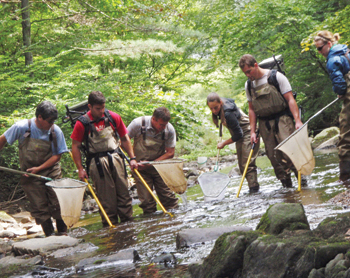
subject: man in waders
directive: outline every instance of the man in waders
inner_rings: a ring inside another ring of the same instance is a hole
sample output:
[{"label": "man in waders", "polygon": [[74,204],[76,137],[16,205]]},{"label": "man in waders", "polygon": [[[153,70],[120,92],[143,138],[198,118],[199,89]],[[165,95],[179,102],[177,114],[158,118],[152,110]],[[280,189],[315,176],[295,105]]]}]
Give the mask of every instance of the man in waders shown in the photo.
[{"label": "man in waders", "polygon": [[[249,79],[246,83],[245,87],[249,106],[249,115],[251,131],[251,142],[257,142],[256,130],[257,120],[259,118],[259,130],[265,145],[266,153],[274,169],[276,177],[281,181],[283,187],[293,187],[290,172],[291,169],[297,176],[297,172],[292,162],[286,155],[279,151],[274,152],[274,148],[302,125],[297,104],[293,95],[291,86],[287,78],[279,72],[276,73],[276,77],[279,87],[279,89],[268,82],[270,76],[272,71],[270,70],[261,68],[253,56],[245,53],[240,59],[239,64],[241,69]],[[302,186],[307,186],[305,177],[302,181]],[[294,126],[293,119],[296,121]]]},{"label": "man in waders", "polygon": [[[19,152],[20,166],[21,170],[34,174],[36,174],[54,179],[62,178],[59,162],[63,153],[68,152],[64,136],[60,128],[54,123],[58,116],[57,110],[53,104],[45,100],[37,106],[36,113],[36,117],[28,120],[23,120],[16,123],[5,132],[0,138],[0,151],[6,143],[13,144],[17,139],[19,142]],[[51,187],[45,185],[45,181],[34,177],[22,176],[20,182],[25,193],[30,203],[31,216],[35,218],[36,223],[41,226],[46,236],[54,235],[54,229],[51,217],[56,218],[56,223],[58,235],[67,235],[67,227],[61,217],[59,202],[55,193]]]},{"label": "man in waders", "polygon": [[[120,143],[131,159],[130,164],[131,169],[137,168],[137,166],[129,136],[128,137],[126,127],[119,115],[111,111],[105,109],[105,104],[106,100],[103,94],[99,91],[95,91],[90,93],[88,100],[89,111],[84,115],[78,118],[71,136],[72,142],[72,152],[74,161],[78,169],[79,179],[84,180],[89,174],[96,188],[96,192],[100,202],[112,224],[117,224],[119,219],[121,223],[132,219],[132,199],[129,194],[128,187],[127,174],[122,154],[119,148]],[[83,169],[80,149],[84,142],[87,153],[87,172]],[[108,222],[100,211],[103,227],[108,226]]]},{"label": "man in waders", "polygon": [[[168,109],[164,107],[160,107],[155,109],[152,116],[145,116],[134,119],[128,127],[128,133],[130,138],[134,138],[134,154],[135,152],[137,162],[157,161],[161,160],[170,159],[174,157],[176,141],[176,135],[174,127],[169,123],[170,117],[170,113]],[[175,195],[164,182],[155,168],[150,164],[143,164],[139,163],[138,168],[141,175],[152,190],[155,190],[160,201],[166,210],[178,208],[178,200]],[[157,209],[156,203],[152,196],[147,189],[136,175],[134,175],[137,188],[138,196],[141,202],[140,206],[143,210],[144,214],[154,213]]]}]

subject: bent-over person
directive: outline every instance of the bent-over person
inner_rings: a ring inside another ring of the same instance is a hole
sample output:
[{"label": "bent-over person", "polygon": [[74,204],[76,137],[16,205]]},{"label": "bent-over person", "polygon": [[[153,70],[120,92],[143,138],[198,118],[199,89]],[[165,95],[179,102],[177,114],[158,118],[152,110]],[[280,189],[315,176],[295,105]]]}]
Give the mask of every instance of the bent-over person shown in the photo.
[{"label": "bent-over person", "polygon": [[[127,128],[129,136],[134,139],[133,147],[137,162],[159,161],[161,160],[170,159],[174,157],[176,141],[176,135],[175,130],[171,123],[169,123],[171,117],[168,109],[164,107],[160,107],[155,109],[152,116],[144,116],[134,119]],[[155,168],[150,164],[143,164],[139,163],[138,168],[141,175],[152,190],[155,190],[160,201],[166,210],[178,208],[178,199],[175,195],[164,182]],[[141,181],[134,173],[133,175],[135,179],[139,198],[141,202],[140,206],[145,214],[154,213],[157,209],[157,205],[155,200]]]}]

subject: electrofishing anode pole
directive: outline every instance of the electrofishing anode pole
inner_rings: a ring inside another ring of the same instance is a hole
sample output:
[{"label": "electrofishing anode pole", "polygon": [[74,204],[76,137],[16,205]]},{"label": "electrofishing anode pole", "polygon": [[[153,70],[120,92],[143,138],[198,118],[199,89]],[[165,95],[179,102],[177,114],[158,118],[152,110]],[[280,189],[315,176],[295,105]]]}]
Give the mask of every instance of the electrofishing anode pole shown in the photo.
[{"label": "electrofishing anode pole", "polygon": [[[239,188],[237,193],[237,197],[238,199],[243,183],[243,182],[247,172],[249,164],[250,164],[251,159],[254,149],[254,148],[256,144],[257,143],[253,142],[250,153],[249,152],[249,156],[247,160],[247,161],[242,177]],[[259,128],[256,133],[256,138],[258,141],[259,133]]]}]

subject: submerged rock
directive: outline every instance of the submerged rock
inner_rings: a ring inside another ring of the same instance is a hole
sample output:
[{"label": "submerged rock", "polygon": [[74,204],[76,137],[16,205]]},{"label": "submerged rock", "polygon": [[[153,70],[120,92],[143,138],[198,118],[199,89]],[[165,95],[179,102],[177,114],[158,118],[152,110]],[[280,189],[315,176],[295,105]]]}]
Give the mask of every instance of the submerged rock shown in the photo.
[{"label": "submerged rock", "polygon": [[331,127],[325,129],[321,132],[315,136],[311,143],[313,149],[317,148],[319,146],[324,142],[325,142],[335,136],[338,136],[340,132],[338,127]]},{"label": "submerged rock", "polygon": [[154,263],[165,264],[163,265],[173,264],[173,265],[177,263],[176,257],[173,254],[169,253],[165,253],[152,259],[151,261]]}]

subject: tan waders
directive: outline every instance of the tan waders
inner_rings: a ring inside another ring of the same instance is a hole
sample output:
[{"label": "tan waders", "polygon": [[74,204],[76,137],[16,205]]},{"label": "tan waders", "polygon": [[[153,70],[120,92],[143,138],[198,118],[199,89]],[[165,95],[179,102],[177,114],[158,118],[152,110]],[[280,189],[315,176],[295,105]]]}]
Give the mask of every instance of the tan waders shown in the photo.
[{"label": "tan waders", "polygon": [[[34,217],[37,224],[42,226],[46,236],[53,234],[54,230],[52,225],[51,218],[52,217],[58,221],[62,221],[64,225],[57,225],[59,233],[63,233],[68,230],[61,217],[59,202],[55,193],[51,187],[45,185],[45,182],[38,178],[22,176],[20,182],[27,197],[30,203],[30,210],[32,217]],[[39,139],[30,138],[30,126],[31,120],[28,120],[29,128],[25,135],[26,137],[23,142],[19,146],[19,150],[20,166],[22,171],[25,171],[29,168],[40,166],[50,158],[52,157],[51,141],[46,141]],[[61,171],[59,163],[57,163],[51,167],[39,172],[37,174],[54,179],[58,179],[61,178]],[[54,134],[52,126],[51,134]]]},{"label": "tan waders", "polygon": [[340,175],[340,180],[345,181],[350,179],[350,73],[345,75],[345,79],[347,83],[347,91],[345,95],[342,99],[343,100],[342,109],[340,113],[339,120],[339,124],[340,131],[339,142],[337,146],[338,148],[338,154],[340,162],[339,161]]},{"label": "tan waders", "polygon": [[[112,127],[106,123],[106,127],[101,131],[92,130],[88,136],[89,152],[89,158],[91,161],[89,167],[89,173],[96,188],[97,197],[113,225],[118,224],[118,217],[122,223],[123,222],[132,219],[132,199],[129,194],[128,188],[127,175],[123,159],[119,155],[116,151],[118,149],[119,145]],[[101,211],[100,213],[103,226],[109,226]]]},{"label": "tan waders", "polygon": [[286,101],[276,87],[268,83],[262,85],[257,87],[252,90],[252,104],[254,108],[254,111],[259,120],[259,130],[265,145],[266,153],[274,169],[276,177],[281,180],[283,187],[292,187],[292,182],[290,176],[290,170],[297,174],[297,172],[293,164],[289,158],[280,151],[274,151],[274,148],[291,134],[295,129],[292,117],[286,113],[288,111],[288,106]]},{"label": "tan waders", "polygon": [[[159,174],[156,169],[152,166],[146,170],[139,171],[141,175],[152,190],[155,190],[160,201],[166,210],[173,209],[178,207],[178,200],[175,195],[164,182]],[[161,139],[147,137],[140,134],[139,136],[134,138],[134,151],[136,158],[138,162],[141,160],[152,161],[156,159],[165,153],[165,140]],[[139,199],[141,202],[140,206],[143,210],[144,214],[156,212],[157,206],[156,202],[140,180],[139,179],[136,174],[133,173],[136,183]]]}]

